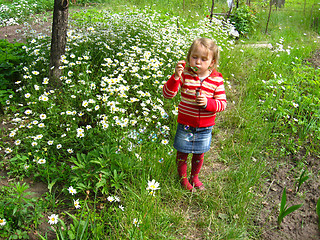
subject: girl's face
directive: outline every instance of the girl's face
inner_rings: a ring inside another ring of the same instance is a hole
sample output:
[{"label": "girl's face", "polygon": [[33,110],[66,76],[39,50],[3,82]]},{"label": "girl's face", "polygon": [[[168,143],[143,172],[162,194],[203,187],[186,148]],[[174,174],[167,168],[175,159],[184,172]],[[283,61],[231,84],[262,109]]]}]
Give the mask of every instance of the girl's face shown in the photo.
[{"label": "girl's face", "polygon": [[207,50],[203,45],[198,45],[200,46],[196,46],[191,52],[189,62],[190,67],[192,67],[198,75],[200,77],[204,77],[208,75],[210,73],[209,68],[209,67],[213,67],[214,63],[213,54],[212,52]]}]

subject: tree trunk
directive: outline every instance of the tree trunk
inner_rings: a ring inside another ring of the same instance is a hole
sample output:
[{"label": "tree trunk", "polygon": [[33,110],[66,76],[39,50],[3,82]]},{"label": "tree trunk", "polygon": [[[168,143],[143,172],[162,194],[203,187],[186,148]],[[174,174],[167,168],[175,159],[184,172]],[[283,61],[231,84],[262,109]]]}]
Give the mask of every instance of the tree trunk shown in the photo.
[{"label": "tree trunk", "polygon": [[268,26],[270,20],[272,5],[272,0],[270,0],[269,6],[270,5],[268,18],[266,26],[265,34],[267,34]]},{"label": "tree trunk", "polygon": [[228,5],[229,9],[227,13],[226,19],[229,19],[233,6],[234,1],[232,0],[230,5],[229,6]]},{"label": "tree trunk", "polygon": [[66,40],[67,35],[68,17],[68,10],[69,0],[54,0],[53,22],[52,27],[51,51],[50,54],[50,66],[49,75],[51,84],[55,87],[59,87],[62,84],[60,79],[61,73],[60,64],[61,56],[65,54]]},{"label": "tree trunk", "polygon": [[212,3],[210,15],[210,24],[212,21],[213,16],[214,4],[214,0],[212,0]]},{"label": "tree trunk", "polygon": [[177,33],[179,33],[180,29],[178,17],[177,19]]}]

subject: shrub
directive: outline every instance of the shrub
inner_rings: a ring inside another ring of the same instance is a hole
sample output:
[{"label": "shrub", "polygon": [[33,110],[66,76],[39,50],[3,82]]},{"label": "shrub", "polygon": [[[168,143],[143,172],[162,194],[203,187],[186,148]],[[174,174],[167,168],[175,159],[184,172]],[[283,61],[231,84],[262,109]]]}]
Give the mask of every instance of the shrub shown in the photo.
[{"label": "shrub", "polygon": [[3,113],[3,107],[9,103],[9,96],[13,95],[15,88],[15,82],[21,80],[21,74],[20,76],[21,67],[20,63],[24,61],[23,59],[26,57],[25,51],[21,48],[22,44],[20,43],[10,43],[6,40],[1,39],[0,42],[0,100],[0,113]]},{"label": "shrub", "polygon": [[28,191],[29,187],[27,183],[20,184],[20,181],[14,184],[12,183],[10,187],[5,187],[1,188],[0,194],[1,198],[0,203],[0,215],[1,219],[5,219],[6,221],[4,225],[0,231],[0,238],[3,237],[2,239],[29,239],[28,234],[29,227],[32,223],[37,227],[39,223],[38,220],[42,217],[41,213],[41,206],[42,202],[35,197],[31,197],[32,193]]},{"label": "shrub", "polygon": [[230,16],[230,20],[233,25],[234,25],[236,29],[240,34],[245,36],[255,31],[255,24],[257,23],[256,14],[254,10],[248,6],[247,5],[243,5],[235,10],[233,14],[233,15]]}]

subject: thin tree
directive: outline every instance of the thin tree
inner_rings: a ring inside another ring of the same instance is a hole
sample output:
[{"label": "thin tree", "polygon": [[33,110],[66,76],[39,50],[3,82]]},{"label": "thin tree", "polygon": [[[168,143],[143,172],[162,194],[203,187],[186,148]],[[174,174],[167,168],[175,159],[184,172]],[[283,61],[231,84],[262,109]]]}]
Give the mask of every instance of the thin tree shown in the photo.
[{"label": "thin tree", "polygon": [[229,9],[227,13],[226,19],[229,19],[231,12],[233,8],[234,2],[233,0],[228,0],[227,3],[228,1],[228,5]]},{"label": "thin tree", "polygon": [[212,0],[212,3],[210,15],[210,23],[212,23],[213,14],[214,4],[214,0]]},{"label": "thin tree", "polygon": [[68,12],[69,0],[54,0],[53,22],[52,27],[51,51],[50,54],[50,68],[49,73],[50,81],[54,87],[58,87],[62,84],[60,79],[61,73],[60,64],[61,56],[65,54],[66,41],[67,37],[68,16]]},{"label": "thin tree", "polygon": [[272,5],[272,0],[270,0],[269,6],[270,4],[269,11],[268,18],[266,26],[265,34],[267,34],[268,26],[270,20]]}]

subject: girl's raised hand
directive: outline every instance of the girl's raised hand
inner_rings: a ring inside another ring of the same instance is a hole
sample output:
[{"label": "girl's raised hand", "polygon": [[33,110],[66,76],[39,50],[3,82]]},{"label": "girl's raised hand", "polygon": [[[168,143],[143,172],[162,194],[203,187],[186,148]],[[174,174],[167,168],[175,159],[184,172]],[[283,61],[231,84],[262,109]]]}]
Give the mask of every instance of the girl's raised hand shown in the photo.
[{"label": "girl's raised hand", "polygon": [[185,67],[186,63],[184,60],[181,60],[180,62],[179,60],[175,68],[175,73],[174,78],[177,80],[181,78],[181,75]]},{"label": "girl's raised hand", "polygon": [[207,105],[207,101],[208,101],[206,97],[204,95],[200,95],[196,97],[195,101],[198,106],[203,108],[204,107]]}]

